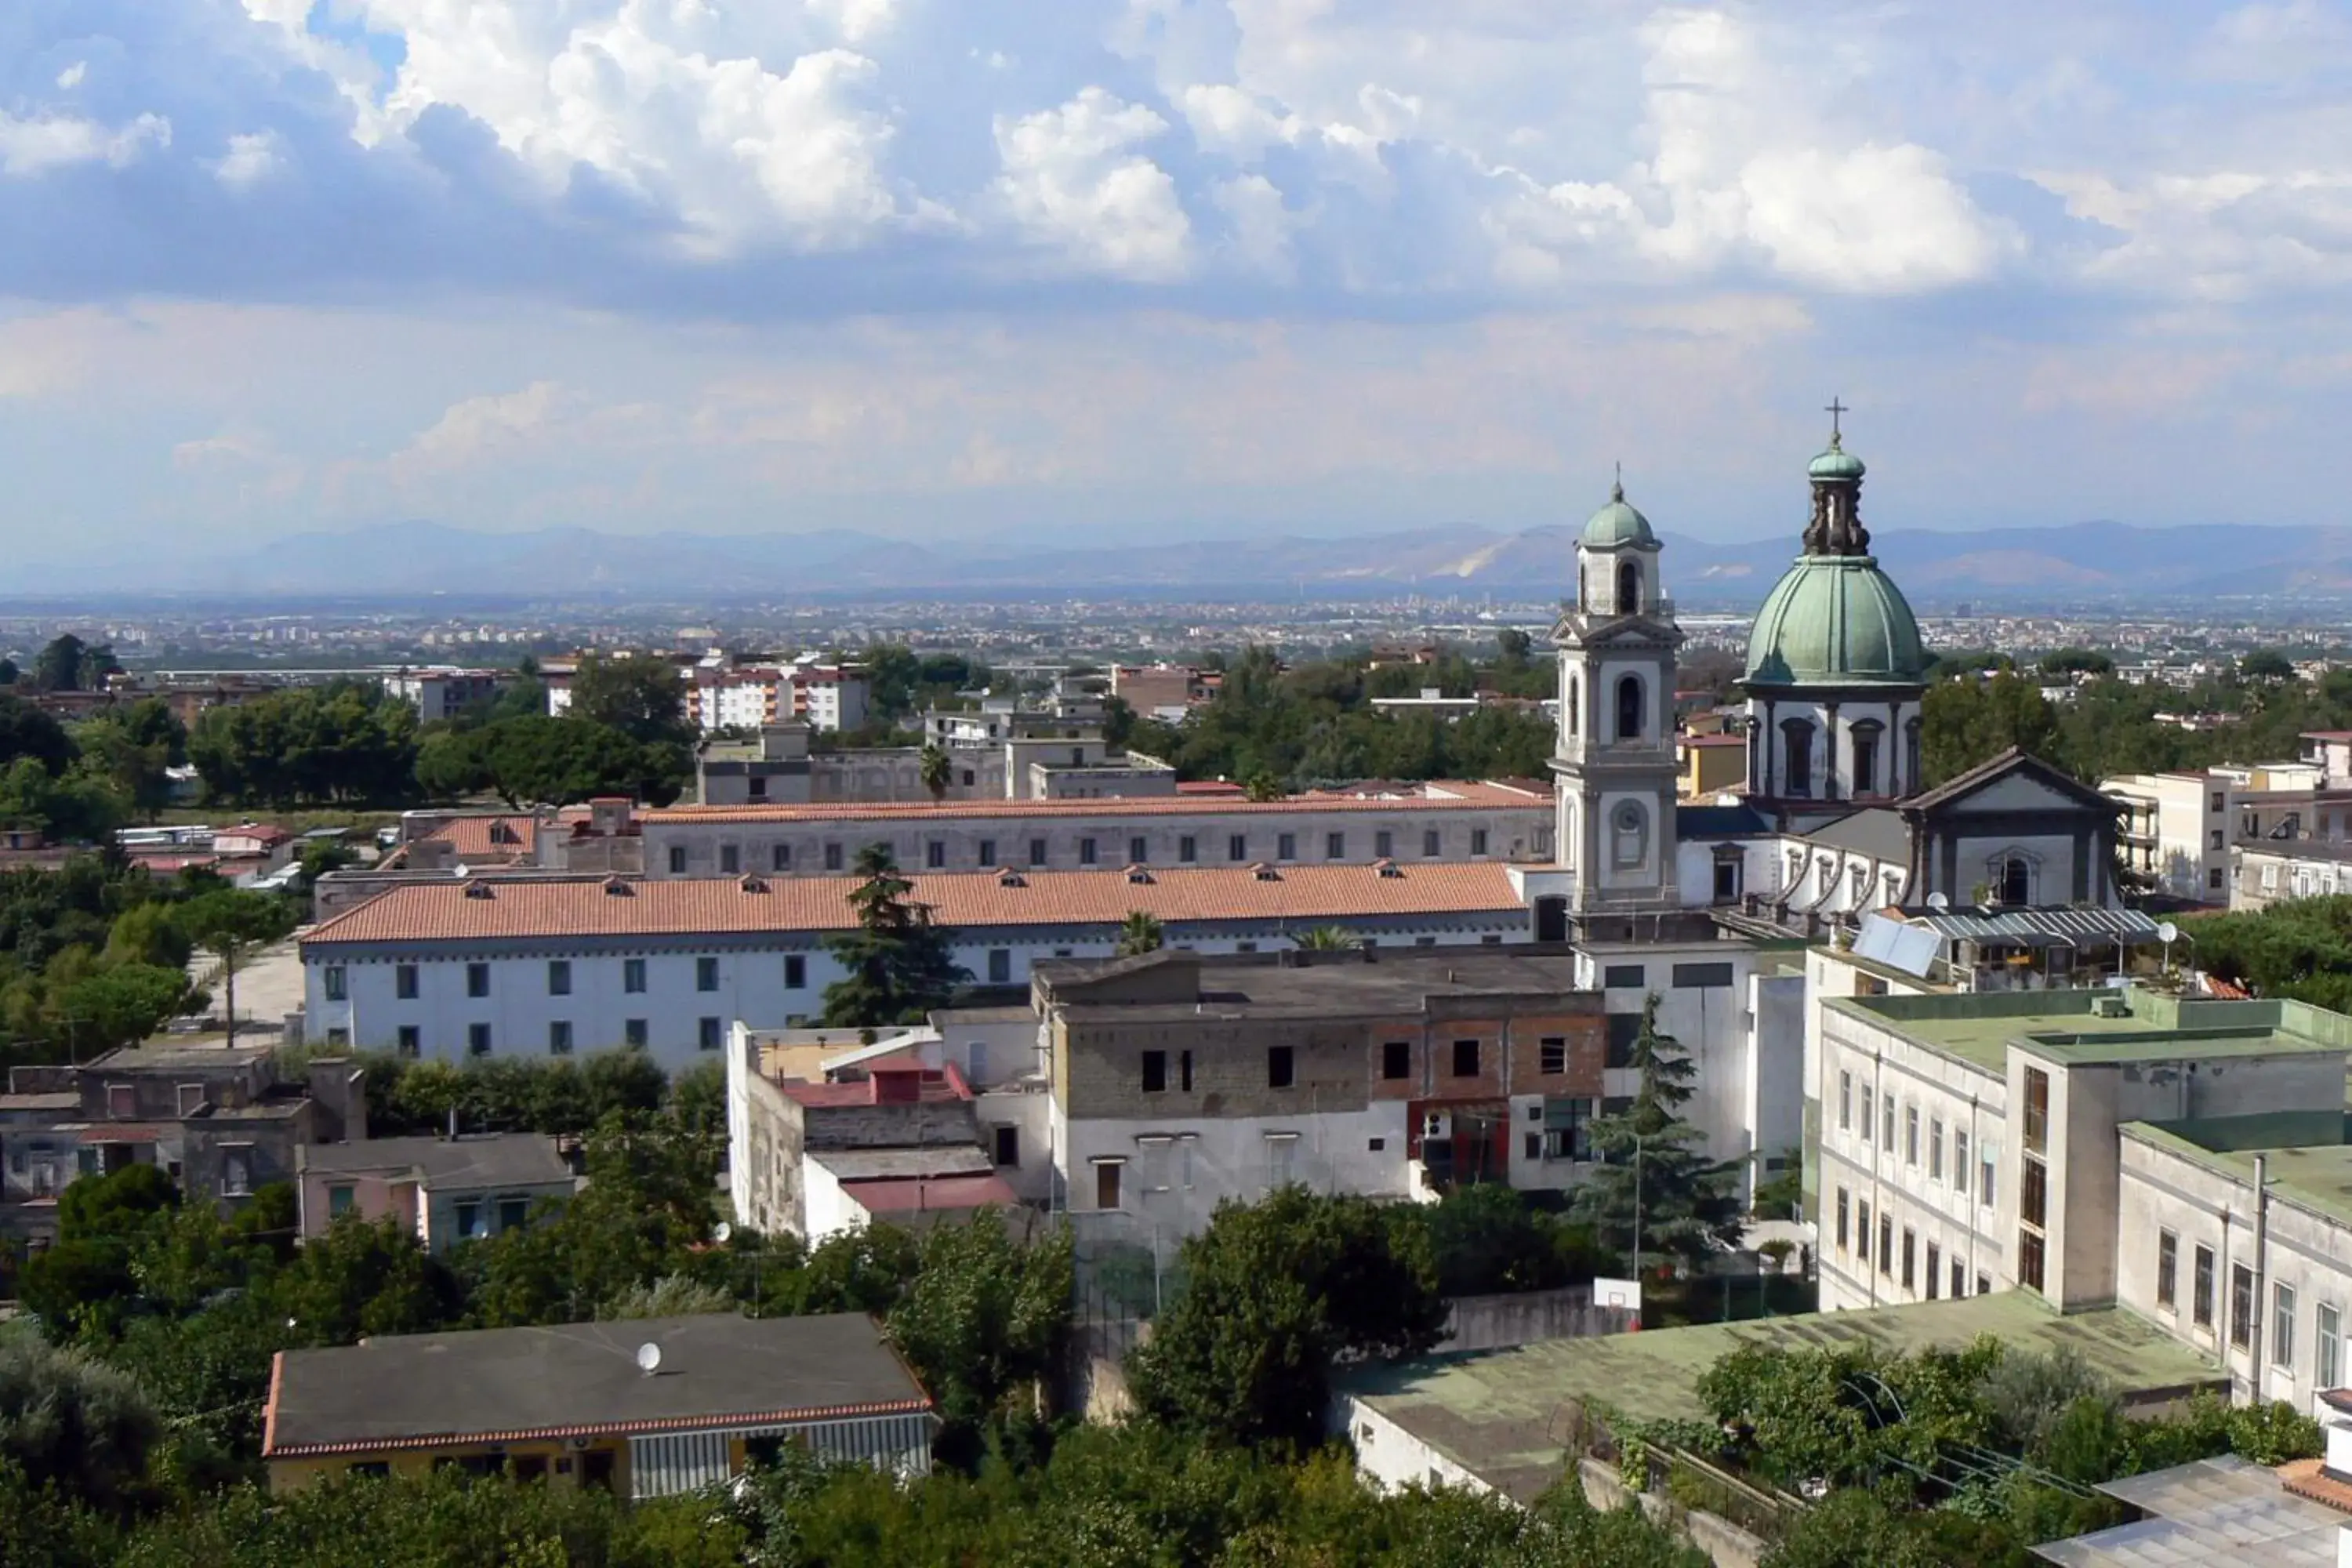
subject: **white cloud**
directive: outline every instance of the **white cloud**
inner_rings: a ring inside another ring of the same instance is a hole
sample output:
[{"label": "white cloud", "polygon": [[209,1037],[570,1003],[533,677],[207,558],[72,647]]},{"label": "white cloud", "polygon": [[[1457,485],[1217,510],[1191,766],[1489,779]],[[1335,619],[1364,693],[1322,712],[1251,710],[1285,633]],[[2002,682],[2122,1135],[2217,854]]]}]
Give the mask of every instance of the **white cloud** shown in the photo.
[{"label": "white cloud", "polygon": [[87,62],[78,60],[60,71],[55,79],[57,87],[61,90],[71,90],[79,87],[87,76]]},{"label": "white cloud", "polygon": [[463,467],[527,442],[548,426],[570,404],[564,389],[554,381],[540,380],[514,392],[470,397],[449,406],[435,423],[419,433],[389,460],[389,467],[401,473],[444,470]]},{"label": "white cloud", "polygon": [[234,190],[243,190],[261,183],[281,171],[286,163],[278,138],[271,132],[239,133],[230,135],[227,152],[207,164],[221,184]]},{"label": "white cloud", "polygon": [[1170,281],[1184,277],[1191,268],[1190,224],[1170,174],[1133,147],[1165,133],[1169,123],[1147,106],[1128,103],[1097,86],[1088,86],[1059,108],[995,122],[994,133],[1003,171],[995,188],[1012,219],[1030,235],[1085,264],[1117,276],[1143,281]]},{"label": "white cloud", "polygon": [[0,110],[0,174],[30,177],[76,164],[100,163],[120,168],[149,151],[169,147],[171,140],[171,123],[161,116],[145,112],[119,127],[109,127],[81,117],[42,113],[21,119]]}]

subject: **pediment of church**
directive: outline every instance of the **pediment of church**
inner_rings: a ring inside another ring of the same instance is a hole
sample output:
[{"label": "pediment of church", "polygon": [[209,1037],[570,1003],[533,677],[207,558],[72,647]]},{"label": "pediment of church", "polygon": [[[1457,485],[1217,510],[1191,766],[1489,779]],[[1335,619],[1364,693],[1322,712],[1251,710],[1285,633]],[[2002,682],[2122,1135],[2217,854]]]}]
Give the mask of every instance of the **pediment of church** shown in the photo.
[{"label": "pediment of church", "polygon": [[1993,780],[1945,805],[1947,811],[1961,814],[1995,811],[2071,812],[2086,808],[2078,798],[2042,781],[2021,773],[2015,773]]}]

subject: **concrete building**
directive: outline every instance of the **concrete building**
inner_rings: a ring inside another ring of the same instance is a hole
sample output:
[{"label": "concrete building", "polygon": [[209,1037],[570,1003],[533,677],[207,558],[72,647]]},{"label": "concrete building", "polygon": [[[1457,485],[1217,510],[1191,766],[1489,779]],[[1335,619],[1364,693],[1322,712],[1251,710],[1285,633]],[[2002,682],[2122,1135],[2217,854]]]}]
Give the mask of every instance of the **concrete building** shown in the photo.
[{"label": "concrete building", "polygon": [[[888,842],[903,867],[932,871],[1063,870],[1101,867],[1186,868],[1436,862],[1528,862],[1550,860],[1552,802],[1538,789],[1506,784],[1443,781],[1400,786],[1382,795],[1313,795],[1265,802],[1175,794],[1139,800],[934,801],[925,790],[906,801],[802,805],[707,805],[638,812],[631,820],[646,844],[647,874],[656,879],[705,878],[754,871],[777,878],[838,875],[864,845]],[[564,846],[549,846],[559,861]]]},{"label": "concrete building", "polygon": [[[812,1019],[841,971],[824,941],[853,925],[851,879],[744,877],[650,881],[438,879],[395,887],[314,927],[300,939],[309,1031],[368,1049],[452,1059],[497,1055],[561,1055],[617,1045],[646,1048],[672,1069],[719,1050],[731,1023],[772,1029]],[[1037,959],[1110,955],[1131,911],[1160,919],[1168,944],[1224,952],[1289,946],[1303,931],[1334,925],[1384,946],[1465,946],[1528,941],[1528,911],[1503,866],[1335,865],[1051,872],[913,873],[913,896],[952,932],[954,954],[979,986],[1024,986]]]},{"label": "concrete building", "polygon": [[1681,771],[1677,797],[1685,801],[1706,802],[1723,795],[1743,791],[1748,777],[1747,736],[1743,733],[1680,734],[1675,741]]},{"label": "concrete building", "polygon": [[2324,763],[2300,762],[2112,777],[2099,786],[2122,809],[2121,843],[2128,867],[2155,891],[2175,898],[2217,904],[2231,900],[2234,850],[2238,845],[2309,839],[2352,841],[2352,791],[2329,791],[2325,787]]},{"label": "concrete building", "polygon": [[494,700],[516,679],[514,671],[449,667],[404,668],[383,679],[384,692],[416,707],[422,723],[451,721],[464,714],[467,710]]},{"label": "concrete building", "polygon": [[274,1358],[261,1453],[277,1493],[345,1475],[423,1477],[442,1467],[563,1487],[603,1488],[630,1500],[671,1496],[726,1484],[755,1459],[771,1462],[785,1447],[804,1449],[823,1462],[865,1464],[906,1476],[926,1474],[938,1422],[929,1398],[868,1316],[857,1313],[760,1319],[719,1313],[681,1318],[370,1337],[355,1346],[281,1352]]},{"label": "concrete building", "polygon": [[404,1137],[306,1145],[296,1149],[294,1165],[300,1235],[319,1237],[343,1214],[354,1213],[366,1221],[392,1218],[429,1250],[444,1251],[460,1241],[523,1227],[541,1201],[569,1199],[574,1189],[575,1176],[548,1137],[520,1132]]},{"label": "concrete building", "polygon": [[1213,698],[1219,678],[1191,666],[1158,664],[1150,666],[1114,666],[1110,672],[1110,693],[1127,704],[1138,716],[1179,723],[1187,713]]},{"label": "concrete building", "polygon": [[1217,958],[1167,951],[1108,963],[1045,963],[1032,984],[1054,1089],[1054,1160],[1069,1211],[1127,1213],[1171,1239],[1198,1232],[1220,1201],[1253,1201],[1282,1184],[1393,1198],[1428,1198],[1456,1182],[1505,1179],[1526,1186],[1565,1186],[1592,1157],[1586,1134],[1609,1089],[1608,1065],[1630,1037],[1604,1016],[1601,994],[1578,986],[1575,955],[1370,953]]},{"label": "concrete building", "polygon": [[2233,911],[2258,911],[2288,900],[2352,894],[2352,841],[2304,839],[2245,841],[2233,849],[2228,902]]}]

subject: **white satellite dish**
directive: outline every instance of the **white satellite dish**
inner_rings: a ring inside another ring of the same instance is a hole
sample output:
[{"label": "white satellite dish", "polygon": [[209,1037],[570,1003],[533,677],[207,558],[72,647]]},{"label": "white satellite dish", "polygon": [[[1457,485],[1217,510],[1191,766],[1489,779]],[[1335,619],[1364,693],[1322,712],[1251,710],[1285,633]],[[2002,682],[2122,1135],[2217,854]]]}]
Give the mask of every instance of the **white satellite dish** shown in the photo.
[{"label": "white satellite dish", "polygon": [[2177,940],[2179,935],[2179,929],[2175,923],[2168,921],[2161,923],[2157,927],[2156,933],[2162,943],[2168,944]]},{"label": "white satellite dish", "polygon": [[713,1233],[713,1239],[716,1244],[723,1246],[730,1242],[733,1233],[731,1224],[721,1220],[715,1227]]},{"label": "white satellite dish", "polygon": [[1949,908],[1949,900],[1946,894],[1939,890],[1930,892],[1926,899],[1927,907],[1932,910],[1942,911]]},{"label": "white satellite dish", "polygon": [[662,1360],[662,1351],[656,1342],[647,1342],[638,1347],[635,1359],[642,1373],[650,1376],[657,1371]]}]

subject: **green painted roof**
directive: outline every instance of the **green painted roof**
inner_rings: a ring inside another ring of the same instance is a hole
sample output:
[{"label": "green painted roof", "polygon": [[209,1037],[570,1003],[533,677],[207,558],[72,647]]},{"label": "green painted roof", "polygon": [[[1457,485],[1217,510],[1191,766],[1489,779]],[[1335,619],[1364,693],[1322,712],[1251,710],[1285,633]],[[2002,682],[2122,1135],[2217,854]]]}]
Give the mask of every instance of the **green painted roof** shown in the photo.
[{"label": "green painted roof", "polygon": [[1695,1388],[1699,1375],[1725,1354],[1747,1343],[1792,1351],[1869,1342],[1892,1352],[1966,1346],[1982,1334],[2043,1352],[2071,1345],[2127,1399],[2158,1397],[2221,1382],[2220,1370],[2135,1313],[2113,1309],[2061,1317],[2036,1293],[2012,1289],[1959,1300],[1595,1337],[1543,1341],[1508,1350],[1373,1370],[1346,1379],[1344,1388],[1447,1457],[1516,1497],[1531,1497],[1563,1472],[1562,1454],[1576,1405],[1608,1406],[1642,1418],[1705,1419]]},{"label": "green painted roof", "polygon": [[2322,1110],[2126,1125],[2123,1134],[2165,1148],[2252,1187],[2256,1155],[2263,1156],[2273,1194],[2329,1218],[2352,1226],[2352,1120],[2342,1111]]},{"label": "green painted roof", "polygon": [[[2137,1062],[2294,1055],[2352,1049],[2352,1019],[2297,1002],[2269,999],[2233,1001],[2186,998],[2131,986],[2120,992],[2109,989],[1969,993],[1825,999],[1822,1005],[1896,1033],[1914,1043],[1994,1073],[2003,1073],[2012,1046],[2065,1067],[2084,1067]],[[2123,1017],[2102,1017],[2090,1011],[2094,999],[2124,996],[2131,1011]]]},{"label": "green painted roof", "polygon": [[1928,661],[1915,616],[1903,594],[1871,556],[1806,555],[1793,564],[1769,595],[1751,630],[1746,669],[1747,682],[1776,686],[1869,683],[1921,685]]},{"label": "green painted roof", "polygon": [[1657,542],[1649,522],[1639,510],[1625,501],[1621,485],[1612,489],[1612,500],[1589,519],[1582,531],[1579,543],[1586,547],[1609,548],[1629,545],[1654,546]]}]

